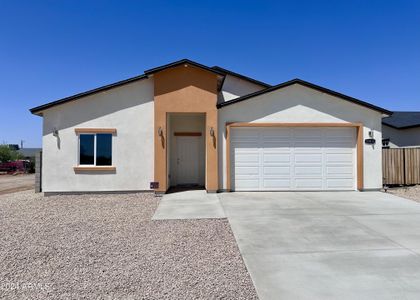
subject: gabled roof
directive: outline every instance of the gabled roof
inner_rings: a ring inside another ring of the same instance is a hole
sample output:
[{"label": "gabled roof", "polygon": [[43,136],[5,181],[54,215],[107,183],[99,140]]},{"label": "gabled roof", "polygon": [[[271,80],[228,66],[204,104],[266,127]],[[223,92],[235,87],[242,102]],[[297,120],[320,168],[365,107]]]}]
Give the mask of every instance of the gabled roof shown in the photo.
[{"label": "gabled roof", "polygon": [[400,111],[396,111],[390,116],[382,119],[382,123],[388,126],[399,129],[405,129],[409,128],[420,127],[420,112],[411,111],[406,111],[404,112]]},{"label": "gabled roof", "polygon": [[155,74],[154,73],[162,71],[169,68],[176,67],[180,65],[190,65],[214,73],[218,75],[225,76],[225,73],[209,67],[187,59],[183,59],[167,64],[154,68],[145,71],[143,72],[147,75]]},{"label": "gabled roof", "polygon": [[149,76],[155,73],[169,68],[174,67],[185,64],[197,67],[213,73],[218,75],[224,78],[226,73],[211,68],[188,59],[183,59],[178,61],[158,67],[144,71],[144,74],[124,80],[120,81],[107,85],[94,89],[71,96],[64,98],[42,105],[30,109],[31,114],[40,114],[44,110],[52,107],[58,105],[66,103],[72,101],[94,94],[108,90],[117,87],[139,80],[145,79]]},{"label": "gabled roof", "polygon": [[42,111],[51,107],[62,104],[79,99],[80,98],[84,97],[98,93],[117,87],[130,83],[147,78],[147,76],[145,75],[141,75],[139,76],[134,77],[124,80],[120,81],[107,85],[80,93],[48,103],[43,105],[38,106],[31,109],[29,110],[33,114],[38,114]]},{"label": "gabled roof", "polygon": [[240,102],[246,100],[254,98],[258,96],[278,90],[292,85],[297,84],[328,94],[356,104],[367,107],[374,110],[378,111],[384,114],[390,115],[393,113],[385,109],[360,100],[340,93],[317,85],[308,82],[300,79],[295,79],[288,81],[256,92],[224,102],[218,104],[217,107],[220,108]]},{"label": "gabled roof", "polygon": [[271,85],[258,80],[252,78],[235,72],[228,70],[218,66],[213,66],[212,69],[219,71],[225,74],[240,78],[242,79],[261,86],[266,87],[266,88],[271,87]]},{"label": "gabled roof", "polygon": [[137,81],[145,79],[157,72],[173,67],[185,64],[197,67],[222,77],[218,84],[221,85],[224,79],[227,74],[240,78],[261,86],[265,89],[228,101],[216,104],[218,108],[219,108],[261,95],[262,94],[271,92],[293,84],[300,84],[320,91],[343,99],[381,112],[385,114],[391,115],[392,112],[365,102],[339,93],[313,84],[299,79],[295,79],[278,85],[272,86],[268,84],[240,74],[234,72],[217,66],[211,68],[193,61],[187,59],[183,59],[178,61],[151,69],[145,71],[143,75],[136,76],[125,80],[120,81],[94,89],[61,99],[42,105],[30,109],[30,112],[34,114],[41,115],[43,110],[62,104],[111,89],[117,87]]}]

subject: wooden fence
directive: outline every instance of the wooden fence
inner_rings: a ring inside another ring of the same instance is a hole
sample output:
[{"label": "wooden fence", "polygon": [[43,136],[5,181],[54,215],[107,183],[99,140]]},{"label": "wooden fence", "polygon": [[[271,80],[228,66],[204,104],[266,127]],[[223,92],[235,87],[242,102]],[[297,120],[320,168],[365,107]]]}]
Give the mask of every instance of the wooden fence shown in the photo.
[{"label": "wooden fence", "polygon": [[420,184],[420,148],[397,148],[393,149],[382,149],[383,179],[383,183],[388,185],[395,184],[409,185],[414,184]]}]

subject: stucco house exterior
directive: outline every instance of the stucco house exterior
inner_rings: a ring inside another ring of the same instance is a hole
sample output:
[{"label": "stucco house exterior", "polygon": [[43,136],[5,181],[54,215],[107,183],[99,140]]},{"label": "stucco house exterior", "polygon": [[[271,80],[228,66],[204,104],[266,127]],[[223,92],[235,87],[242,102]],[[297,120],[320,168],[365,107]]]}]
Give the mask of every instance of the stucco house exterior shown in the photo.
[{"label": "stucco house exterior", "polygon": [[185,59],[146,71],[142,75],[36,107],[30,110],[34,114],[43,117],[43,155],[42,190],[47,193],[78,192],[149,191],[164,193],[172,186],[196,187],[203,186],[209,192],[236,191],[341,190],[369,190],[382,188],[381,150],[382,130],[382,118],[392,114],[385,109],[302,80],[296,79],[273,86],[219,67],[210,67]]},{"label": "stucco house exterior", "polygon": [[420,112],[416,112],[412,111],[403,112],[397,111],[399,112],[395,112],[390,116],[383,118],[382,122],[383,138],[383,146],[387,148],[420,147]]}]

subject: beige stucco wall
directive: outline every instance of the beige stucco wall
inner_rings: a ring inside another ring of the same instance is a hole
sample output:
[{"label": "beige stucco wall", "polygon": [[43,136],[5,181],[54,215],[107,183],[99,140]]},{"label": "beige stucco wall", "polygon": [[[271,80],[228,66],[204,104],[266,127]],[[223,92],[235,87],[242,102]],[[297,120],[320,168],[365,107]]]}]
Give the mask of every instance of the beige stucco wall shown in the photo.
[{"label": "beige stucco wall", "polygon": [[[218,111],[216,106],[217,100],[217,89],[218,79],[216,74],[201,69],[193,66],[185,66],[183,65],[161,71],[153,75],[154,79],[154,137],[155,141],[154,170],[154,177],[156,182],[159,182],[159,188],[155,190],[158,192],[165,192],[169,188],[168,183],[168,166],[167,162],[168,154],[168,113],[204,113],[206,120],[205,140],[206,146],[206,171],[205,186],[208,191],[218,191],[218,155],[216,139],[210,136],[210,128],[213,127],[214,132],[218,133],[217,126],[217,121]],[[164,136],[157,135],[160,127]]]},{"label": "beige stucco wall", "polygon": [[384,139],[390,139],[389,145],[391,148],[408,147],[420,147],[420,127],[411,128],[405,129],[396,129],[386,125],[382,126],[383,133],[382,135]]},{"label": "beige stucco wall", "polygon": [[226,75],[219,97],[219,102],[224,102],[242,96],[264,89],[262,86],[255,84],[243,79],[230,75]]},{"label": "beige stucco wall", "polygon": [[368,137],[369,130],[373,130],[376,141],[376,145],[368,145],[364,144],[363,152],[364,156],[364,189],[377,189],[382,187],[381,142],[381,113],[372,110],[367,108],[317,91],[297,84],[291,86],[228,106],[219,109],[219,127],[220,129],[218,139],[221,146],[219,149],[219,157],[223,157],[219,161],[219,185],[222,189],[226,189],[226,151],[225,126],[226,122],[270,122],[303,123],[312,122],[316,123],[323,122],[328,123],[347,122],[364,124],[364,139]]},{"label": "beige stucco wall", "polygon": [[[146,79],[131,83],[61,105],[53,107],[43,112],[43,192],[50,192],[109,191],[149,190],[149,184],[153,179],[153,161],[154,153],[153,130],[153,79]],[[117,133],[113,138],[113,164],[116,168],[116,172],[85,172],[76,174],[73,168],[78,163],[78,137],[75,133],[75,128],[117,128]],[[59,131],[59,139],[53,136],[52,132],[56,127]]]}]

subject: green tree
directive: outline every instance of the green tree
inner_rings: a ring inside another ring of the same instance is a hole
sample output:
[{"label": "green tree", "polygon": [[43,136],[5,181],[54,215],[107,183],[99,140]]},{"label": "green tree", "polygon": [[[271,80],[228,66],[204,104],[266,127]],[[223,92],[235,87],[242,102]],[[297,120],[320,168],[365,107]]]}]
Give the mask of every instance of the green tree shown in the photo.
[{"label": "green tree", "polygon": [[18,152],[16,150],[10,149],[8,145],[0,145],[0,162],[3,162],[14,161],[22,158],[22,155]]}]

